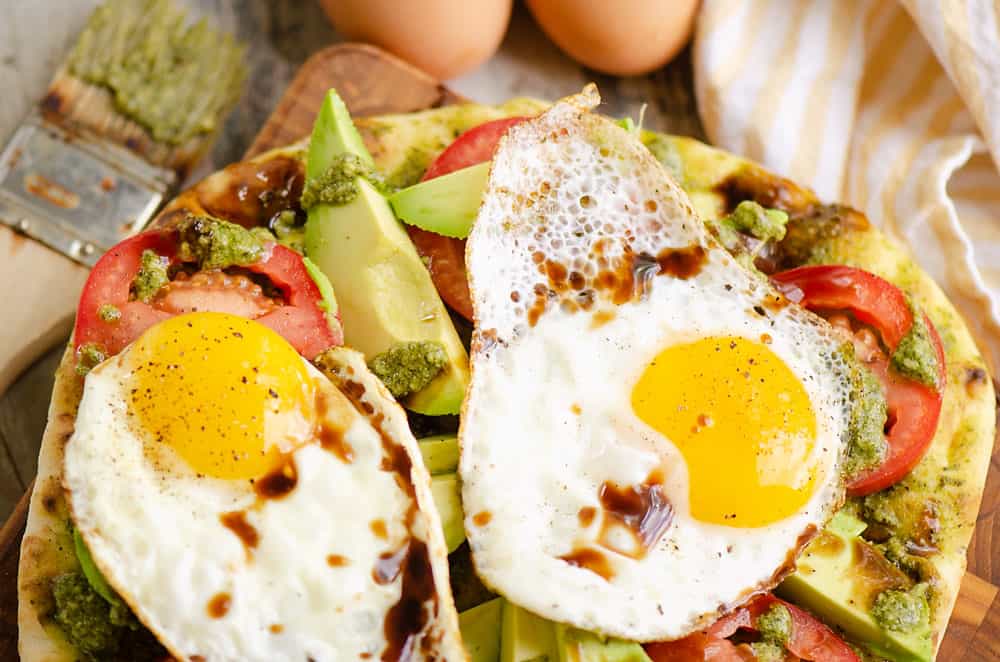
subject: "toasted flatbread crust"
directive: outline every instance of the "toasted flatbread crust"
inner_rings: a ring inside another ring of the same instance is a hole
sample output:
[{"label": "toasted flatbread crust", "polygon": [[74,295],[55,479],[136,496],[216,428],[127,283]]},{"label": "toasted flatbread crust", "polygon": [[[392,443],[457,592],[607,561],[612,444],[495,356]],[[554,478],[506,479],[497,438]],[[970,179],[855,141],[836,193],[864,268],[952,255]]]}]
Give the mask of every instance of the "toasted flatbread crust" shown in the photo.
[{"label": "toasted flatbread crust", "polygon": [[[859,211],[821,205],[812,192],[773,174],[750,161],[687,138],[671,137],[659,142],[659,158],[669,167],[703,218],[718,218],[742,200],[751,199],[769,207],[783,208],[804,223],[836,214],[841,222],[820,236],[825,250],[809,260],[852,265],[876,273],[899,286],[927,311],[942,337],[948,366],[948,376],[938,430],[927,455],[905,481],[908,497],[914,502],[933,500],[940,505],[942,525],[935,538],[938,551],[925,558],[933,590],[932,637],[939,646],[957,596],[982,495],[995,433],[995,395],[987,367],[963,319],[933,280],[920,269],[902,246],[870,225]],[[78,568],[67,527],[68,517],[61,486],[63,446],[71,434],[83,383],[75,373],[72,353],[67,351],[57,373],[49,419],[40,450],[39,469],[22,547],[18,584],[21,659],[25,662],[69,662],[77,657],[52,619],[51,580],[55,575]],[[380,169],[396,187],[415,183],[431,160],[463,130],[494,118],[537,113],[548,105],[531,99],[515,99],[501,106],[461,105],[408,114],[358,119],[357,124]],[[223,169],[181,194],[162,211],[155,222],[164,222],[177,214],[208,213],[237,222],[265,224],[275,208],[272,198],[255,198],[262,190],[278,191],[297,199],[301,186],[304,141]],[[270,182],[262,188],[257,173],[267,172]],[[245,206],[233,203],[242,187]]]},{"label": "toasted flatbread crust", "polygon": [[[410,477],[415,489],[416,500],[427,530],[422,532],[413,531],[426,542],[438,601],[435,623],[424,636],[433,643],[433,650],[442,654],[442,660],[462,662],[468,659],[461,637],[458,618],[449,581],[448,552],[440,519],[432,495],[430,474],[420,459],[420,450],[410,429],[406,413],[383,384],[369,369],[362,354],[352,349],[337,347],[317,357],[316,363],[337,388],[350,395],[353,403],[359,413],[405,449],[412,462]],[[351,385],[360,386],[360,395],[351,394]],[[358,396],[364,401],[354,401]]]},{"label": "toasted flatbread crust", "polygon": [[82,393],[82,381],[76,373],[72,349],[68,347],[57,370],[47,424],[41,444],[37,474],[30,503],[25,533],[21,545],[18,584],[19,651],[23,662],[60,662],[78,660],[78,654],[67,641],[60,626],[53,622],[51,615],[54,609],[51,587],[52,578],[60,574],[79,569],[68,525],[69,517],[62,487],[62,470],[65,444],[72,434],[77,410]]}]

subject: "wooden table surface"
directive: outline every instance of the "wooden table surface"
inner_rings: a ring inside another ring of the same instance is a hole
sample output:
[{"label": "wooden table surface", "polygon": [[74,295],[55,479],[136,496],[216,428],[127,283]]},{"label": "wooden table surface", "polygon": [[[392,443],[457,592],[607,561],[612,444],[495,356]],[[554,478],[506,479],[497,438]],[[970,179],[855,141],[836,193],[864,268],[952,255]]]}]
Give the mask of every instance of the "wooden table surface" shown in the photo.
[{"label": "wooden table surface", "polygon": [[[686,53],[662,70],[644,78],[616,79],[587,71],[562,54],[545,37],[523,7],[518,7],[499,53],[477,70],[447,83],[455,91],[476,101],[499,102],[516,95],[554,99],[579,90],[587,81],[597,81],[605,100],[605,113],[636,117],[645,103],[644,125],[656,129],[703,137],[692,92],[690,61]],[[220,25],[251,45],[248,54],[250,74],[246,94],[227,122],[210,156],[192,175],[192,180],[241,158],[305,58],[324,46],[340,41],[314,0],[272,2],[267,0],[186,0],[192,11],[212,17]],[[6,91],[0,109],[0,146],[44,92],[50,79],[97,0],[0,0],[0,77],[0,89]],[[0,521],[4,520],[36,473],[38,447],[44,427],[54,371],[61,355],[58,346],[38,360],[0,399]]]}]

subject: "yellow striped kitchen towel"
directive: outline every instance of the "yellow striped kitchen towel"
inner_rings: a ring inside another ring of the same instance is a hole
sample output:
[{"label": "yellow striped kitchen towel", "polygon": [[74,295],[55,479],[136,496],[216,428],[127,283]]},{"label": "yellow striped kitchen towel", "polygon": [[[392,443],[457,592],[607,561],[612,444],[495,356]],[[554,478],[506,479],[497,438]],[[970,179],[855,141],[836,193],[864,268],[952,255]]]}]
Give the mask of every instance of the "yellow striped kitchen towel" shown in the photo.
[{"label": "yellow striped kitchen towel", "polygon": [[1000,137],[1000,2],[987,0],[704,0],[694,44],[695,82],[701,116],[710,139],[719,146],[759,161],[777,172],[813,188],[826,201],[842,201],[864,211],[874,223],[907,244],[919,263],[940,283],[965,316],[996,375],[1000,374]]}]

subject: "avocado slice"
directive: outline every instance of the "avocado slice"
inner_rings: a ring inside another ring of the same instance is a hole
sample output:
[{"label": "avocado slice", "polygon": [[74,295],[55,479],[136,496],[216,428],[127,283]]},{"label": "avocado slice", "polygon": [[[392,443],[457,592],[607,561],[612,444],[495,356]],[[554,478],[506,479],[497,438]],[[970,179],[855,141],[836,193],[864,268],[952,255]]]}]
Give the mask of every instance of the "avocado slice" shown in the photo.
[{"label": "avocado slice", "polygon": [[113,605],[122,605],[121,600],[110,586],[94,562],[85,542],[77,529],[73,526],[72,533],[75,553],[81,567],[83,574],[90,585],[104,600]]},{"label": "avocado slice", "polygon": [[504,601],[502,619],[500,662],[557,662],[558,656],[556,649],[555,630],[554,623],[538,616],[508,601]]},{"label": "avocado slice", "polygon": [[441,520],[448,552],[449,554],[459,547],[465,539],[464,518],[461,502],[459,481],[456,474],[452,473],[432,477],[431,488],[433,499]]},{"label": "avocado slice", "polygon": [[556,645],[560,662],[652,662],[639,643],[612,638],[606,638],[599,635],[562,624],[555,624]]},{"label": "avocado slice", "polygon": [[307,257],[303,257],[303,264],[307,272],[319,290],[321,297],[321,301],[319,307],[325,311],[329,317],[337,313],[338,307],[333,288],[325,274]]},{"label": "avocado slice", "polygon": [[894,584],[893,588],[907,588],[912,581],[886,561],[880,551],[858,536],[866,527],[865,523],[842,510],[837,513],[820,535],[805,549],[799,560],[797,570],[780,584],[776,591],[782,597],[813,612],[823,621],[844,631],[850,639],[868,648],[874,654],[895,662],[929,662],[934,658],[929,626],[908,632],[899,632],[882,629],[871,615],[871,604],[879,592],[878,586]]},{"label": "avocado slice", "polygon": [[499,662],[501,645],[501,620],[504,602],[503,598],[496,598],[459,613],[459,624],[463,642],[469,657],[470,662]]},{"label": "avocado slice", "polygon": [[[369,359],[402,341],[436,341],[442,343],[449,362],[429,385],[404,399],[404,406],[423,415],[458,414],[469,379],[468,356],[425,266],[383,195],[365,178],[356,179],[358,195],[343,205],[319,204],[309,209],[305,232],[305,253],[328,278],[337,294],[346,343],[364,353]],[[345,152],[354,153],[367,165],[373,162],[336,91],[330,90],[318,115],[309,147],[306,170],[308,179],[321,176],[336,156]]]},{"label": "avocado slice", "polygon": [[407,187],[389,196],[389,202],[398,218],[404,222],[447,237],[467,238],[478,212],[489,174],[490,162],[485,162]]},{"label": "avocado slice", "polygon": [[334,157],[346,152],[356,155],[367,167],[374,167],[374,162],[352,120],[346,106],[334,89],[330,89],[318,114],[310,140],[306,169],[306,179],[316,179],[326,171]]},{"label": "avocado slice", "polygon": [[418,440],[419,446],[424,463],[431,475],[454,473],[458,470],[459,450],[457,439],[454,435],[436,435]]}]

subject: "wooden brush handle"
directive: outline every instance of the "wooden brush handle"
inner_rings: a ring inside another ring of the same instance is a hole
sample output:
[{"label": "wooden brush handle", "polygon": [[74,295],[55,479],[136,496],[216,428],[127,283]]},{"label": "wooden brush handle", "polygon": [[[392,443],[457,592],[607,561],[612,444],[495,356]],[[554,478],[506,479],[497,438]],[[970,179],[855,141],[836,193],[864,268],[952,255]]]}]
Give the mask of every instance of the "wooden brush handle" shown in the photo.
[{"label": "wooden brush handle", "polygon": [[0,397],[22,371],[54,345],[70,333],[81,288],[87,276],[89,269],[31,239],[16,233],[8,227],[0,225],[0,281],[3,285],[2,313],[0,327]]}]

